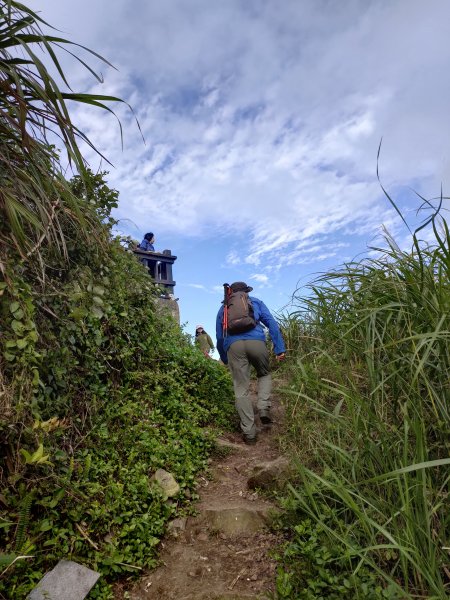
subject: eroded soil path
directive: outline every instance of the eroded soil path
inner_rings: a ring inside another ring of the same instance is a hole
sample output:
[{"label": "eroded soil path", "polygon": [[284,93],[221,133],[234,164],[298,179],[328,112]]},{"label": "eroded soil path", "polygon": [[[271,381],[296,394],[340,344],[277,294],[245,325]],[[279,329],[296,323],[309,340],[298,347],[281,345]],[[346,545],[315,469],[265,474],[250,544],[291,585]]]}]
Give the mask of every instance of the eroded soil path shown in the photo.
[{"label": "eroded soil path", "polygon": [[126,597],[118,588],[116,598],[128,597],[132,600],[235,600],[270,598],[274,590],[276,564],[270,552],[282,541],[280,536],[270,531],[269,526],[272,513],[276,508],[266,495],[249,487],[249,479],[259,465],[279,458],[278,434],[282,425],[282,409],[275,397],[272,408],[274,423],[271,429],[260,430],[257,444],[253,446],[244,445],[239,434],[227,434],[219,440],[219,454],[212,460],[210,476],[199,479],[200,500],[196,506],[198,516],[178,519],[171,523],[168,534],[161,544],[160,566],[141,578]]}]

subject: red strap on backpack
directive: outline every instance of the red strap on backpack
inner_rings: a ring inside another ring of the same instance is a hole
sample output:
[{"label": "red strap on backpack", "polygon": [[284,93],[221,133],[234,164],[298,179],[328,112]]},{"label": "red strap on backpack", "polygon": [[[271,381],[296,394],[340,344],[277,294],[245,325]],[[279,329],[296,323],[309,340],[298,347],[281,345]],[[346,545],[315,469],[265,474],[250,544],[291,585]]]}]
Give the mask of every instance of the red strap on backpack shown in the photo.
[{"label": "red strap on backpack", "polygon": [[223,284],[224,290],[224,298],[223,305],[224,303],[223,320],[223,336],[226,337],[228,333],[228,298],[231,294],[231,289],[229,285],[230,284],[225,283]]}]

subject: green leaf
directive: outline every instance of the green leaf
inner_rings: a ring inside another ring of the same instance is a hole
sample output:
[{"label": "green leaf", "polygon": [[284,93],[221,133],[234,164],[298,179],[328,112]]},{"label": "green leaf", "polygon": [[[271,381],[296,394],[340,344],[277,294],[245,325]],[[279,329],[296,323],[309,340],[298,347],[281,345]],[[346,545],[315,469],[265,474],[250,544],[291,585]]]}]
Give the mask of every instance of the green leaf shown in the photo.
[{"label": "green leaf", "polygon": [[93,289],[93,293],[99,296],[103,296],[105,293],[105,288],[104,288],[100,286],[94,286]]},{"label": "green leaf", "polygon": [[76,308],[70,312],[70,317],[78,321],[84,318],[86,315],[87,314],[85,309],[80,307],[78,308]]},{"label": "green leaf", "polygon": [[26,464],[30,464],[32,461],[32,455],[26,450],[22,448],[20,450],[20,454],[22,455],[24,459]]},{"label": "green leaf", "polygon": [[32,461],[34,462],[38,462],[42,459],[44,450],[42,442],[38,447],[36,451],[33,453],[32,457]]},{"label": "green leaf", "polygon": [[437,459],[409,465],[405,467],[397,469],[369,479],[365,480],[366,484],[368,482],[383,481],[395,476],[424,469],[428,469],[443,466],[450,465],[450,457],[446,457],[448,458]]},{"label": "green leaf", "polygon": [[17,302],[12,302],[9,307],[11,312],[12,313],[14,314],[20,308],[20,304]]},{"label": "green leaf", "polygon": [[13,553],[10,554],[0,553],[0,567],[6,567],[13,563],[14,561],[17,557],[17,555]]},{"label": "green leaf", "polygon": [[99,307],[95,306],[94,306],[91,311],[94,316],[100,319],[104,316],[104,314],[102,310]]},{"label": "green leaf", "polygon": [[40,527],[39,526],[39,531],[43,532],[51,530],[53,527],[53,521],[46,519],[42,521]]},{"label": "green leaf", "polygon": [[40,382],[39,371],[37,368],[33,368],[32,370],[33,376],[32,382],[33,386],[37,386],[39,383]]},{"label": "green leaf", "polygon": [[11,324],[11,326],[13,330],[16,334],[22,334],[24,330],[24,326],[22,322],[17,320],[13,320]]},{"label": "green leaf", "polygon": [[64,497],[65,493],[65,489],[58,489],[56,493],[55,492],[51,501],[48,506],[52,508],[56,507],[60,500]]}]

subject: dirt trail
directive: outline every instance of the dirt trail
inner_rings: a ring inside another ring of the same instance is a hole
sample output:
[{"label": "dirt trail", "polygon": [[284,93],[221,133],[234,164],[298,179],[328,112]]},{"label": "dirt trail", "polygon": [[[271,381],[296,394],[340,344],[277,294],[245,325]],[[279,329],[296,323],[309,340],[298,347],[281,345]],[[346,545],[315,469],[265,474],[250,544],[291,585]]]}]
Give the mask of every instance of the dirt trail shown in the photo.
[{"label": "dirt trail", "polygon": [[[161,544],[161,566],[142,578],[126,596],[133,600],[237,600],[266,598],[274,589],[276,563],[269,553],[282,540],[267,528],[274,505],[260,493],[249,489],[248,480],[256,465],[279,458],[280,454],[277,441],[282,421],[282,411],[279,403],[275,398],[272,408],[274,423],[272,428],[260,431],[257,444],[253,446],[244,445],[239,434],[228,434],[219,441],[220,447],[225,449],[211,464],[211,478],[200,478],[200,500],[196,507],[199,515],[185,519],[177,519],[172,523],[168,534]],[[124,594],[117,590],[116,598],[123,598]]]}]

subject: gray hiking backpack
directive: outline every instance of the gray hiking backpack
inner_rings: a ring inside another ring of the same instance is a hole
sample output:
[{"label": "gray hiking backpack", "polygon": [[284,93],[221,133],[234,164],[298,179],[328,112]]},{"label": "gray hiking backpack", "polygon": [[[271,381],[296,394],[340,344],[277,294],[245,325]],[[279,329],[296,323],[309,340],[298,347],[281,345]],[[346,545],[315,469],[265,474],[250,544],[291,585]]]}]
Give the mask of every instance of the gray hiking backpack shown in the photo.
[{"label": "gray hiking backpack", "polygon": [[233,292],[231,288],[228,284],[224,284],[224,302],[223,325],[223,330],[224,336],[228,335],[233,335],[247,332],[256,327],[257,323],[254,317],[254,309],[251,301],[247,293],[243,291],[239,291]]}]

